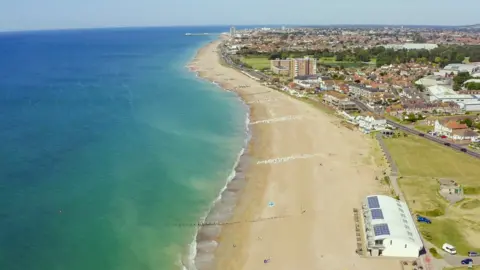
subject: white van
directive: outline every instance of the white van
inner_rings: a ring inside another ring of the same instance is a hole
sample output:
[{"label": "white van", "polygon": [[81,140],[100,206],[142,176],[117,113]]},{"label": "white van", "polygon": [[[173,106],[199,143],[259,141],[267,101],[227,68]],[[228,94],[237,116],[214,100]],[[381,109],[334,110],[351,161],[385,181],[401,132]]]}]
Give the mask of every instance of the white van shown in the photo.
[{"label": "white van", "polygon": [[458,254],[457,253],[457,252],[454,246],[451,245],[447,243],[445,243],[444,245],[443,243],[442,249],[446,252],[452,255]]}]

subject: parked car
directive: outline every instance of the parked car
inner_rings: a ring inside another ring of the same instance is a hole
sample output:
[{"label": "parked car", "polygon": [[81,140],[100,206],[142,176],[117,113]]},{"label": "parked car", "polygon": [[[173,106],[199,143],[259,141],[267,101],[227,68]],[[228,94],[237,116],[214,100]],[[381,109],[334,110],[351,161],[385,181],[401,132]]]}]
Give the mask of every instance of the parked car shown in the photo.
[{"label": "parked car", "polygon": [[440,137],[443,139],[447,138],[447,136],[443,135]]},{"label": "parked car", "polygon": [[452,255],[458,254],[457,253],[457,252],[454,246],[451,245],[447,243],[444,243],[442,247],[442,251],[443,250],[448,253]]},{"label": "parked car", "polygon": [[444,145],[448,146],[452,145],[449,143],[444,143]]},{"label": "parked car", "polygon": [[421,216],[418,215],[417,217],[417,221],[419,222],[428,223],[426,224],[431,224],[431,220],[425,217]]},{"label": "parked car", "polygon": [[469,257],[475,257],[479,256],[478,252],[473,251],[469,251],[468,254]]},{"label": "parked car", "polygon": [[467,152],[467,149],[465,148],[461,148],[462,153],[463,152]]},{"label": "parked car", "polygon": [[468,258],[461,261],[462,266],[463,265],[467,265],[474,262],[473,261],[471,258]]}]

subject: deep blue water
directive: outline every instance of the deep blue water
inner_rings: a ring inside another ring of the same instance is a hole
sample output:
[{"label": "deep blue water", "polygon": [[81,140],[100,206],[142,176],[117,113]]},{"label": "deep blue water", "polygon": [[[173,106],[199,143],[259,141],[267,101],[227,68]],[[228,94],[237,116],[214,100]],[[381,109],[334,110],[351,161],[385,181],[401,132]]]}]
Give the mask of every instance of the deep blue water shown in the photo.
[{"label": "deep blue water", "polygon": [[204,214],[225,183],[243,143],[245,109],[235,96],[197,78],[184,67],[200,47],[216,37],[209,36],[185,37],[184,32],[215,32],[228,31],[228,27],[190,29],[182,28],[115,29],[0,33],[0,269],[17,270],[33,269],[38,270],[175,269],[193,236],[194,228],[180,228],[168,225],[177,222],[194,222]]}]

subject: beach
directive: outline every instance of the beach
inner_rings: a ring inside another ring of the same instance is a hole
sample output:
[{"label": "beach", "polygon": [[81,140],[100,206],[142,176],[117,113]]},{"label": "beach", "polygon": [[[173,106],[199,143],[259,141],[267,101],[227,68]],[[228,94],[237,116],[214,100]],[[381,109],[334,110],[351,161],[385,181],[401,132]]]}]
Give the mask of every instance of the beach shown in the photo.
[{"label": "beach", "polygon": [[214,240],[219,244],[209,249],[211,261],[196,264],[198,269],[279,269],[326,269],[330,270],[361,269],[400,269],[399,261],[394,259],[365,259],[356,254],[356,238],[353,208],[360,208],[361,202],[367,195],[385,192],[376,177],[382,173],[382,169],[371,155],[375,148],[375,141],[368,136],[342,126],[339,119],[322,111],[307,103],[267,87],[239,72],[221,64],[216,48],[221,41],[214,41],[198,51],[189,67],[201,77],[218,84],[223,88],[236,92],[249,107],[251,138],[245,153],[247,157],[242,165],[242,184],[238,184],[238,199],[229,220],[231,224],[221,227],[220,235]]}]

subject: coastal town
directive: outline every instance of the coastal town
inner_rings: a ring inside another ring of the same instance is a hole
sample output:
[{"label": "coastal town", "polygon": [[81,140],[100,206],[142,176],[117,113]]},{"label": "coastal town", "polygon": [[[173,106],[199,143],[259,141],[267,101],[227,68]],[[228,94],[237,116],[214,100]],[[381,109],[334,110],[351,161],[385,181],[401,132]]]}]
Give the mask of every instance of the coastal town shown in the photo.
[{"label": "coastal town", "polygon": [[[238,31],[232,28],[230,33],[231,39],[225,43],[225,51],[231,61],[241,68],[250,69],[252,76],[262,81],[269,86],[286,92],[294,96],[319,101],[344,116],[347,122],[357,126],[365,133],[396,128],[387,122],[395,122],[440,139],[446,143],[461,145],[464,152],[478,148],[480,124],[480,118],[477,113],[480,109],[480,32],[472,30],[460,30],[432,31],[428,29],[408,29],[400,27],[392,29],[283,29],[272,29],[266,28]],[[385,65],[378,62],[387,55],[391,56]]]},{"label": "coastal town", "polygon": [[386,27],[264,28],[237,30],[233,26],[217,51],[224,65],[230,66],[263,85],[298,100],[306,102],[328,114],[335,115],[341,125],[361,136],[370,137],[377,141],[385,167],[374,177],[385,187],[385,192],[366,196],[353,210],[358,256],[365,259],[390,258],[397,260],[403,269],[476,269],[480,263],[478,256],[480,249],[480,184],[478,180],[480,152],[480,32],[478,26],[452,29],[412,28],[400,26]]}]

